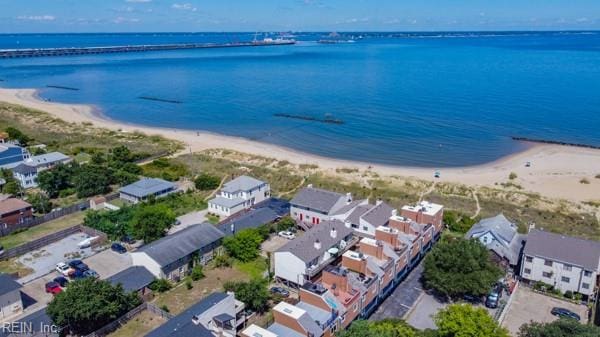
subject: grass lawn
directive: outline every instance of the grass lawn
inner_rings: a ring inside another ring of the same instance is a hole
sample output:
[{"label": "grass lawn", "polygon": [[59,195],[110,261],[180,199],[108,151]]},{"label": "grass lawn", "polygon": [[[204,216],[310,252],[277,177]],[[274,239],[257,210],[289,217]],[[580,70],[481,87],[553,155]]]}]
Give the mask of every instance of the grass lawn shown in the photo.
[{"label": "grass lawn", "polygon": [[167,321],[163,318],[155,315],[150,312],[145,310],[121,327],[114,332],[108,335],[108,337],[142,337]]},{"label": "grass lawn", "polygon": [[21,232],[14,233],[4,237],[0,237],[0,245],[7,249],[35,240],[52,233],[82,223],[85,216],[85,212],[77,212],[37,226],[33,227]]},{"label": "grass lawn", "polygon": [[251,278],[244,272],[235,268],[214,268],[208,267],[204,269],[205,277],[198,281],[193,282],[193,288],[188,290],[183,282],[169,291],[162,294],[158,294],[153,303],[160,307],[165,306],[168,308],[170,313],[177,315],[213,292],[223,291],[223,283],[227,281],[246,281]]},{"label": "grass lawn", "polygon": [[235,261],[233,267],[247,274],[251,278],[263,278],[264,274],[268,267],[267,262],[265,258],[259,257],[253,261],[242,263],[244,262]]}]

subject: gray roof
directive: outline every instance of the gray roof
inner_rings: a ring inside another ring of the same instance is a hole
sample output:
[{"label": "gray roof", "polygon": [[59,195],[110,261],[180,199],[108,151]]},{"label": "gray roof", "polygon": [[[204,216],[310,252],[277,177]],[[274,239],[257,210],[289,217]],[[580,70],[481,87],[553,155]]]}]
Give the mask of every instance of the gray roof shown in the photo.
[{"label": "gray roof", "polygon": [[274,323],[268,327],[267,330],[281,337],[305,337],[305,335],[298,332],[281,324],[277,323]]},{"label": "gray roof", "polygon": [[330,213],[335,205],[341,198],[345,198],[345,196],[339,193],[316,188],[308,187],[299,191],[290,203],[294,206],[298,206],[326,213]]},{"label": "gray roof", "polygon": [[168,236],[162,238],[143,247],[137,251],[145,253],[158,263],[162,268],[199,250],[219,240],[226,235],[210,223],[202,223],[204,224],[193,225],[185,229]]},{"label": "gray roof", "polygon": [[344,214],[354,209],[358,206],[364,203],[364,204],[368,206],[368,200],[364,199],[360,200],[354,200],[351,202],[346,204],[338,209],[334,211],[333,215],[339,215]]},{"label": "gray roof", "polygon": [[[278,252],[290,252],[305,262],[309,262],[324,254],[324,252],[331,248],[353,232],[351,228],[346,227],[344,223],[338,220],[331,221],[325,221],[308,230],[305,234],[292,240],[278,250]],[[337,232],[336,238],[332,238],[330,231],[334,228]],[[316,249],[314,244],[317,239],[321,244],[321,249]]]},{"label": "gray roof", "polygon": [[508,220],[502,213],[494,217],[490,218],[483,219],[473,226],[467,233],[468,237],[471,237],[475,234],[490,231],[501,239],[505,241],[510,243],[513,239],[517,233],[517,225]]},{"label": "gray roof", "polygon": [[20,289],[22,286],[11,277],[7,274],[0,274],[0,296],[3,295],[7,294],[16,290]]},{"label": "gray roof", "polygon": [[155,279],[154,275],[148,271],[145,267],[141,266],[132,266],[108,278],[107,281],[114,285],[121,284],[125,291],[130,292],[135,292],[140,290],[146,287],[152,283]]},{"label": "gray roof", "polygon": [[383,202],[371,208],[369,211],[362,215],[363,220],[376,227],[382,226],[388,223],[390,218],[392,215],[393,208],[387,204]]},{"label": "gray roof", "polygon": [[22,163],[16,166],[17,167],[12,168],[12,170],[14,173],[18,173],[24,175],[26,174],[37,173],[37,169],[35,167],[31,166]]},{"label": "gray roof", "polygon": [[119,191],[140,198],[146,197],[153,194],[166,190],[174,189],[177,187],[174,183],[166,181],[162,179],[154,178],[143,178],[136,182],[129,185],[123,187],[119,189]]},{"label": "gray roof", "polygon": [[233,193],[241,191],[249,191],[256,188],[266,183],[262,181],[248,176],[243,175],[232,180],[224,184],[222,190],[229,193]]},{"label": "gray roof", "polygon": [[353,212],[350,213],[346,219],[346,221],[347,221],[353,224],[357,225],[361,222],[360,221],[361,216],[371,209],[372,205],[360,205],[355,208]]},{"label": "gray roof", "polygon": [[225,293],[212,293],[204,299],[197,303],[180,314],[172,318],[156,329],[145,335],[145,337],[215,337],[212,333],[202,325],[195,325],[192,321],[192,316],[201,314],[224,300],[229,296]]},{"label": "gray roof", "polygon": [[233,234],[231,230],[232,223],[236,232],[246,229],[251,228],[257,228],[264,224],[272,223],[280,217],[274,210],[265,207],[260,209],[252,210],[245,214],[232,220],[228,220],[228,221],[217,226],[220,230],[224,232],[227,237]]},{"label": "gray roof", "polygon": [[35,166],[35,167],[44,165],[49,164],[66,161],[71,158],[66,155],[59,152],[52,152],[50,153],[43,154],[30,157],[26,162],[29,165]]},{"label": "gray roof", "polygon": [[600,261],[600,242],[575,238],[535,229],[529,232],[524,251],[525,255],[541,257],[574,265],[581,266],[586,269],[592,271],[598,270]]},{"label": "gray roof", "polygon": [[245,202],[247,200],[240,198],[235,198],[231,199],[222,197],[221,196],[217,196],[209,201],[209,203],[222,206],[227,208],[231,208],[241,204]]}]

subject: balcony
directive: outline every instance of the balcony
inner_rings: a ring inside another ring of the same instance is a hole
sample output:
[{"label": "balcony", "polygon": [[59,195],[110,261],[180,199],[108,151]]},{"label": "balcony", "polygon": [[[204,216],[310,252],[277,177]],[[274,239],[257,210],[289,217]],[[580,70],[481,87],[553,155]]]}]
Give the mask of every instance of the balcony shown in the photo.
[{"label": "balcony", "polygon": [[307,268],[305,274],[308,280],[310,280],[319,273],[327,266],[331,264],[340,256],[348,250],[357,244],[360,238],[353,236],[350,240],[346,242],[346,245],[342,248],[337,245],[330,248],[334,248],[338,249],[338,253],[334,254],[328,259],[322,261],[316,265],[312,265]]}]

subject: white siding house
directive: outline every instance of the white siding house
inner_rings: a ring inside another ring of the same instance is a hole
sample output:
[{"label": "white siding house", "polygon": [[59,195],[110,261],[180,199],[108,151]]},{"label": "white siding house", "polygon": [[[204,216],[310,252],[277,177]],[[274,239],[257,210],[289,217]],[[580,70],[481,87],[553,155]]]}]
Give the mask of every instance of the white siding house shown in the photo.
[{"label": "white siding house", "polygon": [[225,184],[216,197],[212,199],[208,202],[208,212],[224,217],[228,217],[239,212],[252,207],[254,205],[270,198],[270,184],[248,176],[240,176]]},{"label": "white siding house", "polygon": [[580,293],[587,296],[593,294],[599,283],[598,276],[600,272],[600,242],[580,239],[533,229],[529,234],[524,250],[520,274],[523,279],[534,282],[540,281],[553,286],[564,292],[568,291]]}]

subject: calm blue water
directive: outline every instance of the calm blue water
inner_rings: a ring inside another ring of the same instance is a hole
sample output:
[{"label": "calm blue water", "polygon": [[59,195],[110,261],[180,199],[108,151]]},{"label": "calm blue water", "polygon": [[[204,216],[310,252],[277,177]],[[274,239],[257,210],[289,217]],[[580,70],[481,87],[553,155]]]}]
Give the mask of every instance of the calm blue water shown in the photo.
[{"label": "calm blue water", "polygon": [[[587,33],[417,34],[396,36],[369,34],[354,44],[323,45],[315,43],[320,37],[315,34],[301,35],[296,46],[158,52],[30,59],[0,60],[0,86],[42,88],[42,96],[55,101],[96,104],[109,118],[140,124],[209,131],[269,142],[320,155],[378,163],[426,166],[459,166],[485,163],[523,149],[525,145],[511,140],[512,135],[588,144],[600,146],[600,32]],[[194,42],[242,41],[252,39],[253,34],[90,34],[68,35],[0,35],[0,48],[16,48]],[[346,122],[342,126],[274,117],[275,112],[320,117],[331,115]],[[140,100],[138,96],[153,96],[184,102],[175,104]],[[45,88],[46,84],[81,88],[77,91]]]}]

